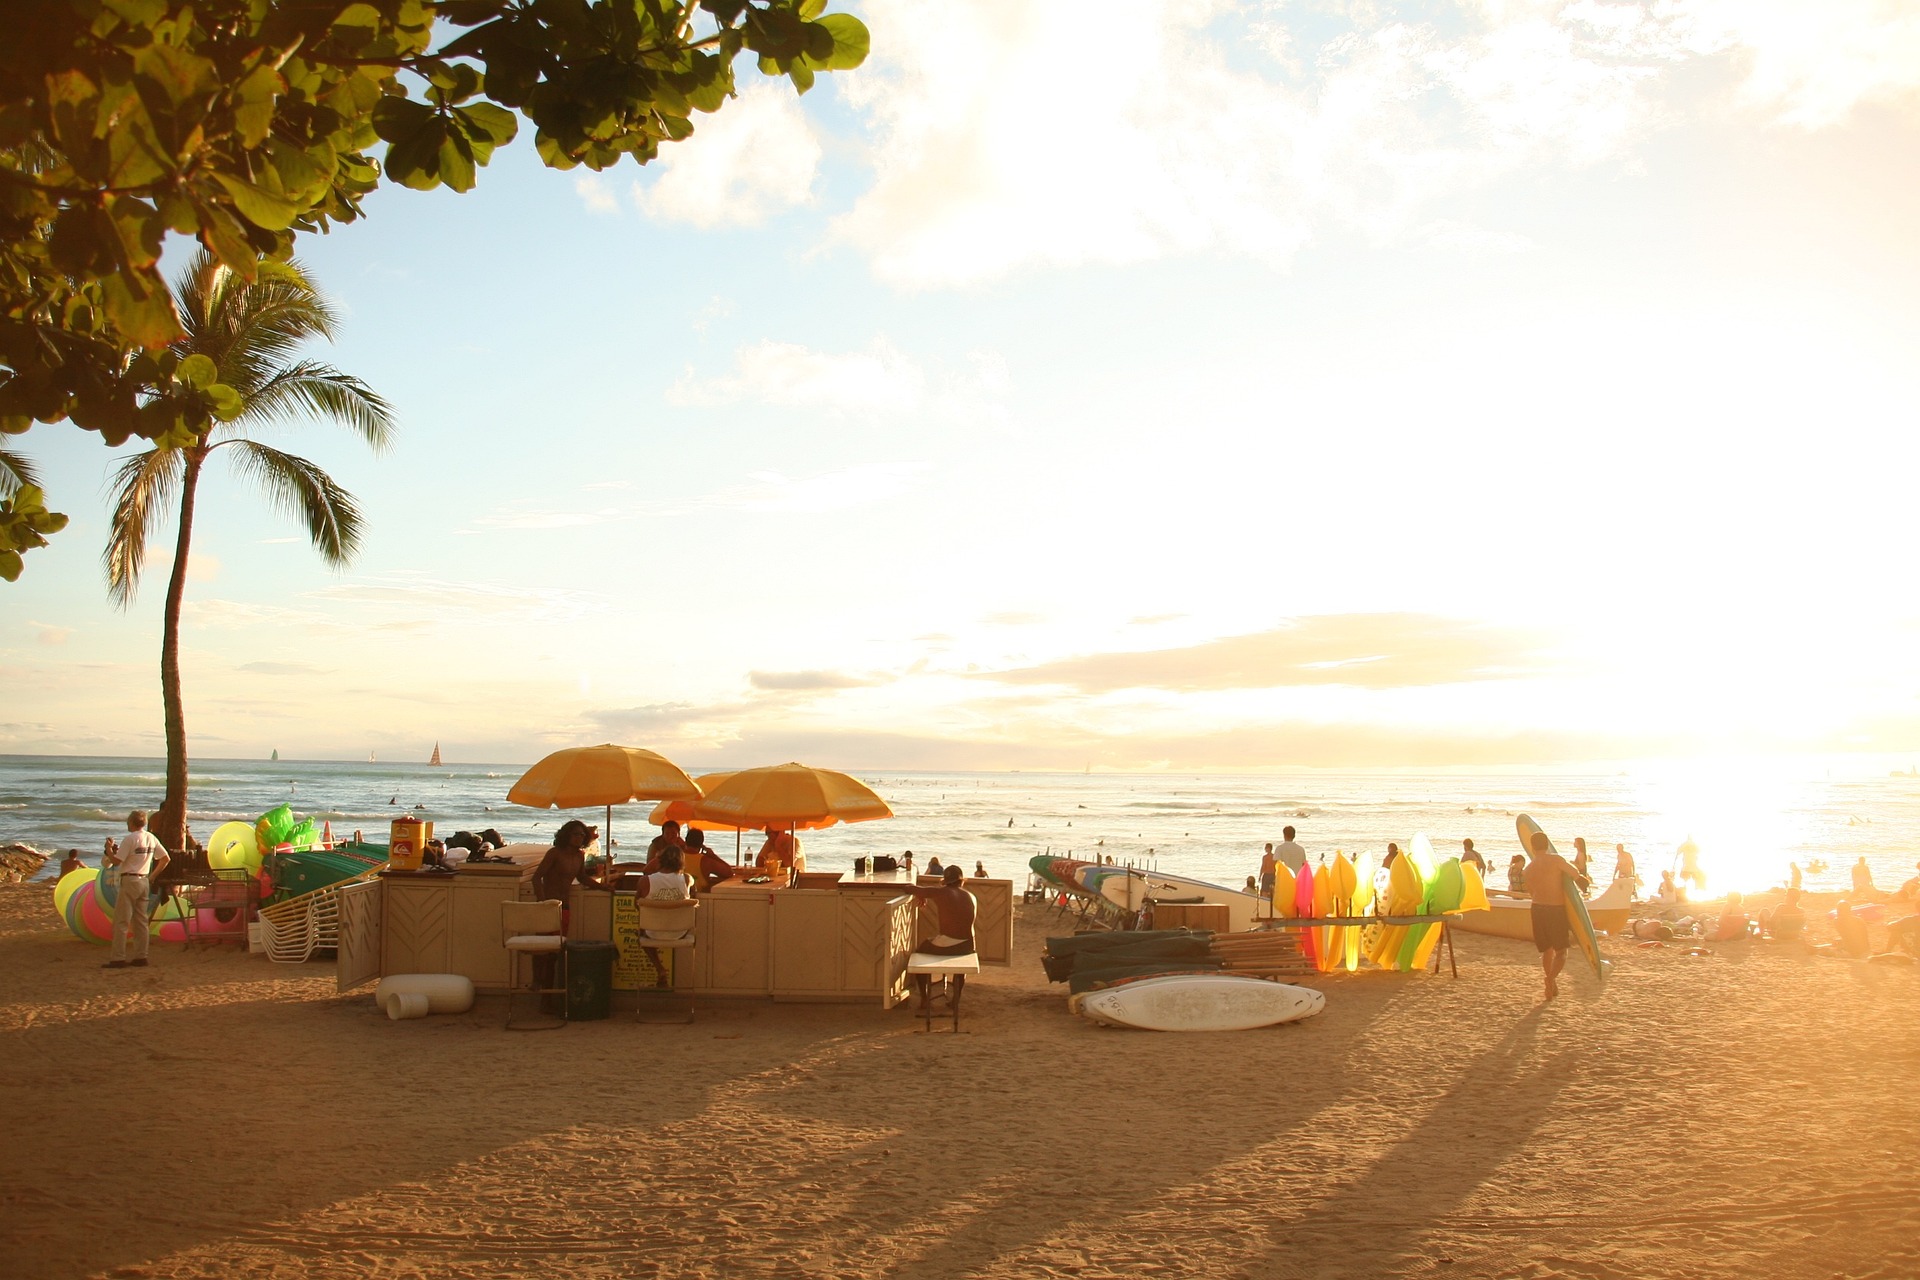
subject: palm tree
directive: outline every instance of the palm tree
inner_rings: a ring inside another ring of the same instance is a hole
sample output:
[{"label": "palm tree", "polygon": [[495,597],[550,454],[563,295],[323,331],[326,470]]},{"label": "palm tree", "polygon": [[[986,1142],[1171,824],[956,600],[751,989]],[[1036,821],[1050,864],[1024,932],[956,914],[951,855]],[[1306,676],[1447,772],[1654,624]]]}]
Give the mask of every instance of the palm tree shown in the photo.
[{"label": "palm tree", "polygon": [[271,506],[302,519],[310,540],[328,565],[338,568],[350,563],[358,549],[362,520],[355,500],[314,463],[270,447],[250,437],[258,428],[300,419],[338,422],[378,450],[388,445],[396,428],[390,405],[358,379],[298,354],[311,338],[333,338],[339,317],[295,263],[264,263],[251,283],[201,250],[173,290],[186,335],[173,349],[183,358],[202,354],[217,366],[219,381],[240,395],[242,410],[186,446],[159,446],[127,458],[113,474],[111,534],[103,557],[111,600],[122,609],[131,605],[145,564],[148,540],[178,501],[174,554],[164,611],[161,674],[167,756],[165,797],[149,828],[172,851],[184,850],[188,783],[186,743],[179,665],[179,627],[198,485],[207,462],[222,450],[243,476],[262,488]]}]

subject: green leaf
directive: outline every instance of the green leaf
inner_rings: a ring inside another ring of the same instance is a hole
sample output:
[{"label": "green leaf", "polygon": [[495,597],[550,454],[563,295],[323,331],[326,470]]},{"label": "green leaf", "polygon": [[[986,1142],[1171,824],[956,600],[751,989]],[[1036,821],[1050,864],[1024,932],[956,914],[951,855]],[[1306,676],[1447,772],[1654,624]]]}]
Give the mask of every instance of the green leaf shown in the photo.
[{"label": "green leaf", "polygon": [[258,185],[224,173],[215,173],[215,179],[231,198],[235,207],[245,219],[266,230],[279,231],[288,229],[304,210],[302,204],[272,192]]},{"label": "green leaf", "polygon": [[391,145],[413,136],[433,118],[435,113],[430,106],[403,97],[384,95],[372,111],[372,123],[377,136]]},{"label": "green leaf", "polygon": [[278,98],[286,89],[286,82],[279,73],[269,66],[259,66],[242,79],[233,92],[235,126],[243,145],[249,148],[257,147],[269,136]]},{"label": "green leaf", "polygon": [[832,35],[834,47],[823,68],[827,70],[852,70],[863,64],[871,49],[871,35],[864,23],[850,14],[836,13],[819,19],[815,25],[826,28]]},{"label": "green leaf", "polygon": [[189,100],[209,97],[220,89],[220,76],[213,62],[181,48],[158,41],[135,53],[133,63],[135,75],[143,86],[156,92],[176,108]]},{"label": "green leaf", "polygon": [[196,353],[186,357],[175,372],[176,378],[199,390],[204,390],[217,381],[219,372],[216,363],[208,356],[202,353]]},{"label": "green leaf", "polygon": [[246,401],[240,393],[228,385],[215,383],[202,389],[204,397],[210,405],[214,417],[222,421],[232,421],[245,411]]},{"label": "green leaf", "polygon": [[[10,583],[17,581],[21,575],[23,562],[19,553],[10,549],[0,549],[0,579]],[[0,501],[0,521],[4,520],[5,503]]]},{"label": "green leaf", "polygon": [[491,103],[483,102],[456,108],[452,114],[462,122],[466,135],[477,143],[482,138],[489,144],[489,148],[509,143],[517,134],[518,121],[514,113]]},{"label": "green leaf", "polygon": [[436,166],[439,177],[448,186],[457,192],[472,190],[476,180],[476,167],[474,154],[465,136],[455,128],[442,128],[443,138],[436,154]]},{"label": "green leaf", "polygon": [[788,76],[795,86],[798,93],[803,94],[810,90],[814,83],[814,71],[802,60],[795,60],[788,72]]},{"label": "green leaf", "polygon": [[184,336],[167,291],[159,280],[158,273],[149,268],[143,272],[118,272],[105,277],[99,282],[107,315],[123,339],[132,344],[150,349],[162,347]]},{"label": "green leaf", "polygon": [[388,149],[385,160],[385,170],[389,179],[411,189],[430,190],[441,184],[437,165],[440,150],[446,134],[445,122],[439,116],[431,116],[423,126],[412,134],[392,143]]}]

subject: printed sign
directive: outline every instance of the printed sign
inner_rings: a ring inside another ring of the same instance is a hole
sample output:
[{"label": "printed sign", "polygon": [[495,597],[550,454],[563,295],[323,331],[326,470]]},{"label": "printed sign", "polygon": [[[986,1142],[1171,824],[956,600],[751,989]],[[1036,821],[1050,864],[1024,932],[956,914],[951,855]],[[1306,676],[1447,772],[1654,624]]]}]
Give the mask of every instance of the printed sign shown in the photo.
[{"label": "printed sign", "polygon": [[613,899],[613,940],[617,948],[617,956],[613,974],[613,989],[621,991],[632,991],[663,984],[671,986],[673,979],[673,952],[661,950],[654,952],[660,957],[661,969],[657,971],[648,953],[642,945],[636,900],[631,894],[617,894]]}]

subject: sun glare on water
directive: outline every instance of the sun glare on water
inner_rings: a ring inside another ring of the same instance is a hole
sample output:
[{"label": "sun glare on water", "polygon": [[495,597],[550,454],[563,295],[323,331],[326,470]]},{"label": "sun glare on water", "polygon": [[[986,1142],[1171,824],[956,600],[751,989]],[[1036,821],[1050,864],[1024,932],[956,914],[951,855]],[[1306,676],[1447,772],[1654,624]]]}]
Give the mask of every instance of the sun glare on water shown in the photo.
[{"label": "sun glare on water", "polygon": [[[1689,839],[1699,848],[1699,866],[1708,879],[1704,890],[1691,890],[1694,897],[1760,890],[1786,883],[1789,862],[1818,835],[1809,783],[1776,761],[1720,760],[1666,763],[1636,779],[1636,805],[1647,814],[1638,847],[1632,846],[1647,893],[1658,887],[1660,871],[1678,866],[1677,849]],[[1598,862],[1604,851],[1591,851]]]}]

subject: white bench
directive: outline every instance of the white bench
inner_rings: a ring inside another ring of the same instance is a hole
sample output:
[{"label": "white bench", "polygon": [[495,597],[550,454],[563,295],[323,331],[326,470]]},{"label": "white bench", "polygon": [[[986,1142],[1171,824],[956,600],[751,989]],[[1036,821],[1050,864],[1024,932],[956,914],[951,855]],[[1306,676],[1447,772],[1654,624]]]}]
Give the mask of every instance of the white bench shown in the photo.
[{"label": "white bench", "polygon": [[931,1031],[932,1003],[931,980],[938,977],[945,984],[950,981],[952,985],[946,996],[952,1017],[954,1033],[959,1031],[960,1009],[966,977],[980,973],[980,961],[977,953],[953,955],[937,955],[915,952],[910,956],[906,972],[915,982],[920,995],[920,1010],[926,1025],[926,1030]]}]

